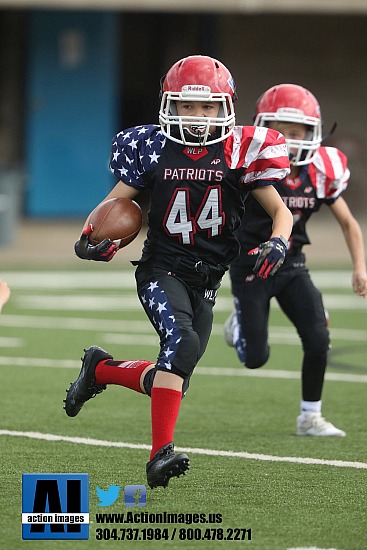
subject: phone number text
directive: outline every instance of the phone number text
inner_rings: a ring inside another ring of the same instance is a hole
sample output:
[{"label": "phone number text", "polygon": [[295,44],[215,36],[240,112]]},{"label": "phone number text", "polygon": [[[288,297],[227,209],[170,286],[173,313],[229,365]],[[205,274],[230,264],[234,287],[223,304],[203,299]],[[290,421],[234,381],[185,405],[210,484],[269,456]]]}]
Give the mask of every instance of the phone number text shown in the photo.
[{"label": "phone number text", "polygon": [[189,527],[185,528],[145,528],[141,529],[137,528],[96,528],[96,540],[121,540],[126,541],[137,540],[141,541],[156,540],[213,540],[239,541],[252,540],[251,529],[245,528],[193,528]]}]

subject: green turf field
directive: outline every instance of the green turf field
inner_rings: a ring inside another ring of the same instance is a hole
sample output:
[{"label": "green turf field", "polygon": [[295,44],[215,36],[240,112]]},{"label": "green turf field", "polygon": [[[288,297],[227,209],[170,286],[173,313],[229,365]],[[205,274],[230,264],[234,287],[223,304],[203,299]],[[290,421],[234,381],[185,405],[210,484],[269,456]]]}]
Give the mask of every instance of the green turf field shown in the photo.
[{"label": "green turf field", "polygon": [[[221,326],[231,310],[231,297],[226,278],[217,303],[213,332],[208,348],[192,379],[190,390],[182,405],[175,438],[176,448],[190,450],[191,469],[185,477],[171,479],[168,489],[147,490],[147,506],[129,508],[124,505],[123,488],[127,485],[146,485],[145,469],[150,441],[149,398],[113,385],[87,404],[76,418],[68,418],[62,408],[65,390],[78,373],[83,348],[95,344],[105,347],[118,359],[155,359],[158,341],[135,296],[133,271],[107,266],[83,265],[82,271],[7,271],[0,274],[12,287],[12,295],[0,318],[0,368],[2,384],[0,438],[2,467],[1,486],[1,534],[5,549],[109,548],[124,544],[133,547],[156,549],[169,544],[171,549],[237,547],[268,550],[306,549],[366,550],[367,546],[367,469],[365,408],[367,383],[367,302],[353,295],[350,286],[350,274],[343,271],[315,272],[315,278],[322,290],[330,318],[332,349],[323,399],[323,414],[348,434],[346,438],[304,438],[295,436],[295,421],[299,411],[301,350],[296,333],[276,306],[272,308],[270,328],[271,358],[267,366],[255,372],[246,370],[238,363],[234,351],[225,345]],[[21,489],[22,473],[89,473],[90,535],[88,541],[21,541]],[[175,514],[188,523],[96,523],[96,514],[125,514],[130,510],[152,514]],[[118,499],[109,507],[98,506],[96,486],[106,490],[111,484],[122,487]],[[194,523],[195,514],[222,520],[217,523]],[[223,537],[245,539],[222,541]]]}]

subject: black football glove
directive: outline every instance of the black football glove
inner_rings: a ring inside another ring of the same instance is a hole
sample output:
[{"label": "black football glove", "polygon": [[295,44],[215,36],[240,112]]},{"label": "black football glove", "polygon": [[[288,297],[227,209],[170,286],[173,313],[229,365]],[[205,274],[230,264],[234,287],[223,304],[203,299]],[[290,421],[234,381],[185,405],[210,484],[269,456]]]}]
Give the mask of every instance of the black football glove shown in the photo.
[{"label": "black football glove", "polygon": [[269,275],[273,276],[282,264],[284,261],[288,243],[284,237],[274,237],[269,239],[269,241],[262,243],[256,248],[249,251],[249,255],[259,254],[253,269],[254,273],[260,278],[266,279]]},{"label": "black football glove", "polygon": [[93,230],[92,224],[89,224],[87,228],[83,231],[81,236],[79,240],[75,243],[74,247],[75,253],[79,258],[83,259],[106,262],[110,261],[119,250],[118,246],[112,241],[106,239],[97,245],[90,244],[88,237]]}]

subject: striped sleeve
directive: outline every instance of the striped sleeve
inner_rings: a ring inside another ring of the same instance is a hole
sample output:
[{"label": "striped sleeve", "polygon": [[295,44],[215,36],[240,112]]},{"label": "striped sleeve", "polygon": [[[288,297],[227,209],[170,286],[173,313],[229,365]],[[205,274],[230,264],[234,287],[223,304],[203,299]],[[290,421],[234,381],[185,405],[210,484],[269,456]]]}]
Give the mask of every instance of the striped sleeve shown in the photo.
[{"label": "striped sleeve", "polygon": [[233,137],[230,149],[226,151],[229,157],[228,162],[232,169],[244,168],[244,172],[241,178],[244,184],[248,184],[253,183],[259,180],[281,180],[290,173],[287,146],[283,135],[273,130],[264,127],[246,126],[234,128]]},{"label": "striped sleeve", "polygon": [[309,174],[316,189],[317,197],[328,202],[334,202],[347,187],[350,175],[350,172],[347,166],[347,158],[339,149],[332,147],[320,147],[311,164],[309,170]]}]

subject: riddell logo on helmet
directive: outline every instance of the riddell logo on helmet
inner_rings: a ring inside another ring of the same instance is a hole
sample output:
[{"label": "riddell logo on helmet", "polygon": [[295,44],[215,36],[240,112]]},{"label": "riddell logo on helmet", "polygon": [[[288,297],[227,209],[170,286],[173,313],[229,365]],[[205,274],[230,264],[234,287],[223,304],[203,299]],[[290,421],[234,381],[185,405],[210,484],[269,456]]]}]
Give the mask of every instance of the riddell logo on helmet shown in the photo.
[{"label": "riddell logo on helmet", "polygon": [[210,92],[210,88],[209,86],[199,85],[186,85],[182,87],[182,91],[185,92]]},{"label": "riddell logo on helmet", "polygon": [[281,107],[283,108],[279,109],[282,113],[283,114],[291,114],[301,116],[305,116],[303,110],[295,108],[289,107]]}]

